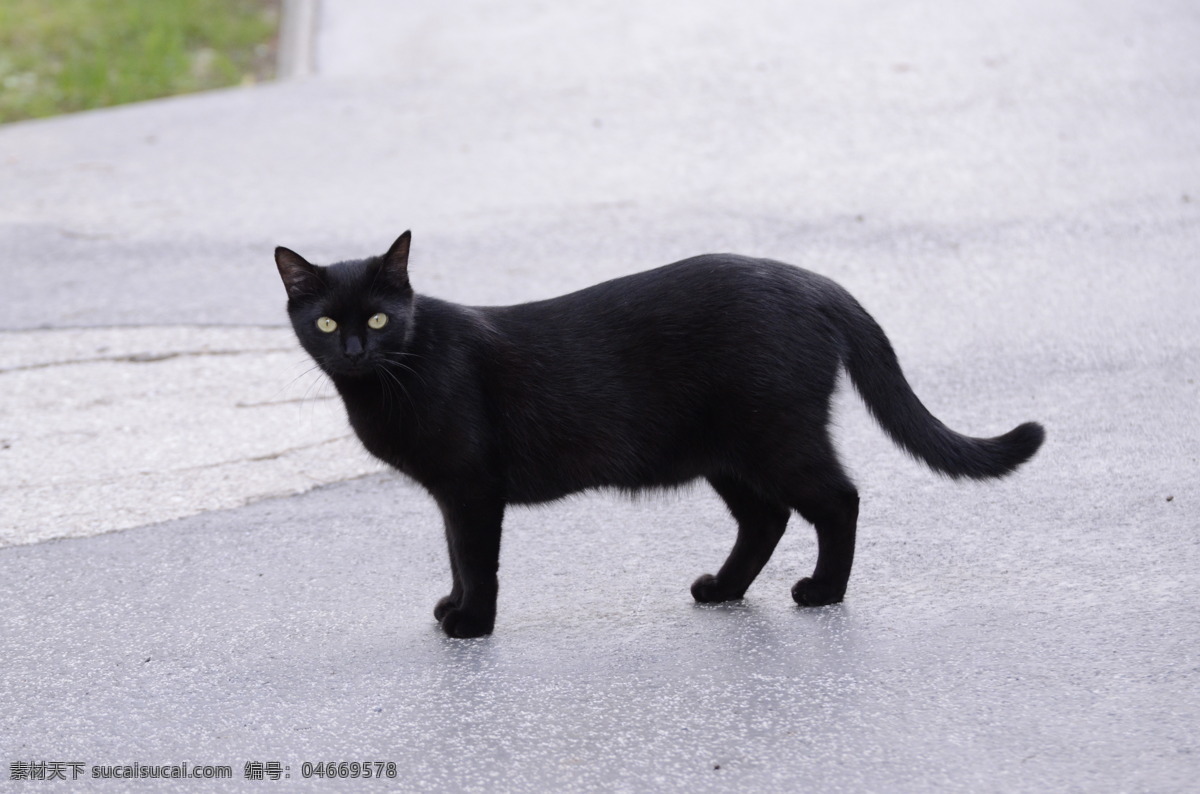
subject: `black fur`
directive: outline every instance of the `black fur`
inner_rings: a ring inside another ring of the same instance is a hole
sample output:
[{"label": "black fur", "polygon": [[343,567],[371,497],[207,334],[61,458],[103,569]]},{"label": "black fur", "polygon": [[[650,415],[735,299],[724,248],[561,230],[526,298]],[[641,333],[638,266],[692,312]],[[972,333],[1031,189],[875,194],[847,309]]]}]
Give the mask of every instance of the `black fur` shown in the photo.
[{"label": "black fur", "polygon": [[[508,307],[467,307],[412,293],[407,270],[410,235],[406,231],[384,256],[318,268],[284,247],[275,254],[288,294],[288,310],[300,342],[336,385],[365,449],[426,487],[443,513],[453,575],[452,590],[433,611],[446,633],[459,638],[488,634],[494,625],[501,526],[506,505],[547,502],[587,488],[613,487],[630,492],[708,479],[738,523],[737,543],[718,573],[697,578],[691,593],[701,603],[741,598],[777,546],[793,509],[815,526],[819,543],[816,569],[791,589],[796,603],[815,606],[841,601],[851,571],[858,506],[858,494],[839,463],[828,432],[830,399],[842,365],[874,416],[894,441],[935,470],[953,477],[990,478],[1006,475],[1038,451],[1043,429],[1031,422],[993,439],[969,438],[947,428],[924,408],[905,380],[890,344],[878,325],[846,291],[827,278],[781,263],[732,255],[703,255],[553,299]],[[317,329],[321,316],[337,321],[332,334]],[[378,312],[389,319],[378,331],[366,324]]]}]

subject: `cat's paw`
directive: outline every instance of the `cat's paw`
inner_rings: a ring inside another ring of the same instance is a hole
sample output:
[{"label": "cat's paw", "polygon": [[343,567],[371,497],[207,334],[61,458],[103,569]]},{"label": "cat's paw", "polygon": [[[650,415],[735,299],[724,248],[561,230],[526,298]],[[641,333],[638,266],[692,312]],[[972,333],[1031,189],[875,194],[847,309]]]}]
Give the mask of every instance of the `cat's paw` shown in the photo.
[{"label": "cat's paw", "polygon": [[827,583],[817,581],[807,577],[798,581],[793,587],[791,591],[793,598],[798,605],[811,607],[822,606],[842,602],[844,594],[844,587],[839,589]]},{"label": "cat's paw", "polygon": [[452,595],[447,595],[439,600],[435,606],[433,612],[435,619],[440,623],[448,612],[459,605],[457,601]]},{"label": "cat's paw", "polygon": [[492,633],[494,625],[494,617],[481,617],[470,613],[456,606],[451,605],[440,619],[441,628],[447,636],[454,638],[473,638],[482,636]]},{"label": "cat's paw", "polygon": [[743,598],[744,592],[735,592],[725,587],[713,574],[703,574],[695,580],[691,587],[691,593],[697,603],[718,603]]}]

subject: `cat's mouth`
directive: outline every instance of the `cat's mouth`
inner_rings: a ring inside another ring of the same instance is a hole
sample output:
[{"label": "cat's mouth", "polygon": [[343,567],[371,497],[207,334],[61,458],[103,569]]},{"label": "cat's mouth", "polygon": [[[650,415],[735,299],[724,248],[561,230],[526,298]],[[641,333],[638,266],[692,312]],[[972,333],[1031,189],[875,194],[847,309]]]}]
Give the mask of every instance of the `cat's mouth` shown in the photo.
[{"label": "cat's mouth", "polygon": [[325,360],[324,367],[329,374],[350,377],[362,377],[375,373],[381,363],[373,356],[366,356],[358,358],[352,358],[341,356]]}]

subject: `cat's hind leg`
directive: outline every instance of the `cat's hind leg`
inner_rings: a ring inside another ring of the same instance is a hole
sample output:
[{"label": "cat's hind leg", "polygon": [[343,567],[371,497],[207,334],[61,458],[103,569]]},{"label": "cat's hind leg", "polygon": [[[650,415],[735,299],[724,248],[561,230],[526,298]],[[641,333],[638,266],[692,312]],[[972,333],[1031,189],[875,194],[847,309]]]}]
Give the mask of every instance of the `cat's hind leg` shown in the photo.
[{"label": "cat's hind leg", "polygon": [[818,557],[813,574],[798,581],[792,588],[793,599],[801,606],[820,606],[839,602],[843,599],[853,562],[859,502],[857,491],[831,454],[831,467],[822,472],[822,476],[793,501],[793,505],[803,518],[813,524],[817,533]]},{"label": "cat's hind leg", "polygon": [[716,575],[704,574],[692,584],[691,592],[696,601],[702,603],[722,602],[741,598],[769,559],[785,530],[791,511],[784,505],[775,503],[759,494],[743,482],[729,477],[710,477],[709,482],[724,501],[738,525],[737,539],[731,553]]}]

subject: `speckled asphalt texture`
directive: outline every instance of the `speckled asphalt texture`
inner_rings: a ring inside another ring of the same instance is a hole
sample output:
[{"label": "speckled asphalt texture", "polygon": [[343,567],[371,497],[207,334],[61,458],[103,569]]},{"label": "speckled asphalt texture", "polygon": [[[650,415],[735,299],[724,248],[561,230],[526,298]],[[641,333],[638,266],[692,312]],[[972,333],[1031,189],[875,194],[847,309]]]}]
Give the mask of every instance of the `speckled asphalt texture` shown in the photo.
[{"label": "speckled asphalt texture", "polygon": [[[413,4],[326,1],[314,7],[310,77],[0,127],[0,772],[6,790],[344,791],[350,781],[304,777],[305,763],[392,761],[397,777],[355,787],[415,791],[1189,791],[1200,774],[1200,56],[1200,11],[1187,2],[801,3],[786,2]],[[342,409],[291,339],[270,251],[282,243],[320,262],[381,252],[405,227],[415,230],[411,274],[418,291],[468,303],[533,300],[705,251],[734,251],[804,264],[845,284],[885,327],[919,396],[954,429],[989,436],[1031,419],[1046,425],[1047,445],[1025,469],[999,484],[956,484],[936,477],[892,448],[848,388],[837,399],[837,439],[862,494],[858,557],[844,605],[797,609],[787,590],[815,561],[813,533],[798,518],[743,603],[707,608],[690,602],[690,581],[718,567],[733,540],[733,523],[705,487],[634,499],[589,493],[543,509],[512,509],[505,530],[497,634],[477,641],[446,640],[430,612],[450,583],[438,513],[424,492],[371,461],[349,437]],[[93,766],[228,765],[231,780],[91,781]],[[74,761],[87,781],[42,784],[9,780],[26,768]],[[278,763],[278,782],[245,780],[254,763]]]}]

